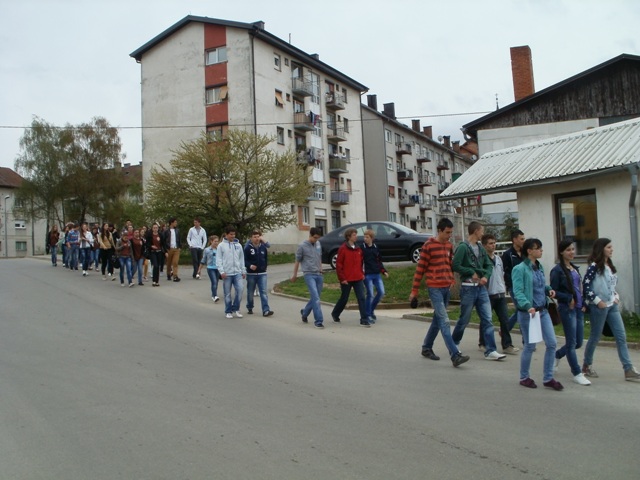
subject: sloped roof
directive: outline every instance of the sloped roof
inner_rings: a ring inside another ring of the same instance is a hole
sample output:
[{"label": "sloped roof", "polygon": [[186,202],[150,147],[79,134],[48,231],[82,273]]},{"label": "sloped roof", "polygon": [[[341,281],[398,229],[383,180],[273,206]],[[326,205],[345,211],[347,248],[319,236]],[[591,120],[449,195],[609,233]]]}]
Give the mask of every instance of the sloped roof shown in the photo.
[{"label": "sloped roof", "polygon": [[0,167],[0,187],[11,188],[18,188],[22,184],[23,178],[17,173],[11,169],[4,167]]},{"label": "sloped roof", "polygon": [[440,197],[457,198],[516,190],[543,184],[558,183],[599,174],[604,174],[622,170],[640,161],[640,118],[553,138],[515,147],[490,152],[484,155],[468,170],[442,193]]}]

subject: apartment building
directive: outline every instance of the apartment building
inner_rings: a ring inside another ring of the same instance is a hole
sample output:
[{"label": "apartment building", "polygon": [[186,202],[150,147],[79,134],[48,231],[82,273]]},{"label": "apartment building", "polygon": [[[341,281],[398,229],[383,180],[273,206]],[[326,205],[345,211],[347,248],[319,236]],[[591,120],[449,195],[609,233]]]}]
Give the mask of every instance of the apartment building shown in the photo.
[{"label": "apartment building", "polygon": [[449,137],[432,138],[432,127],[420,128],[420,120],[412,120],[412,126],[408,127],[395,118],[395,105],[391,103],[384,104],[382,113],[377,110],[377,96],[367,94],[367,105],[362,105],[363,130],[365,161],[365,176],[367,192],[367,211],[369,220],[387,220],[399,223],[421,232],[435,233],[437,222],[444,216],[454,221],[456,236],[464,231],[463,227],[469,220],[479,218],[483,213],[476,197],[462,200],[440,200],[439,195],[472,165],[472,159],[461,152],[458,141],[451,143]]},{"label": "apartment building", "polygon": [[141,64],[143,186],[149,180],[150,168],[156,165],[169,166],[172,154],[181,142],[196,139],[205,130],[211,134],[223,137],[228,129],[241,129],[274,136],[273,149],[279,152],[296,151],[301,168],[307,168],[313,192],[304,205],[290,205],[298,220],[295,224],[276,232],[267,232],[269,240],[282,249],[291,249],[308,236],[308,229],[315,225],[327,232],[348,222],[360,221],[366,218],[363,142],[362,138],[360,99],[367,87],[321,61],[317,54],[308,54],[266,31],[264,22],[242,23],[205,17],[187,16],[130,54]]}]

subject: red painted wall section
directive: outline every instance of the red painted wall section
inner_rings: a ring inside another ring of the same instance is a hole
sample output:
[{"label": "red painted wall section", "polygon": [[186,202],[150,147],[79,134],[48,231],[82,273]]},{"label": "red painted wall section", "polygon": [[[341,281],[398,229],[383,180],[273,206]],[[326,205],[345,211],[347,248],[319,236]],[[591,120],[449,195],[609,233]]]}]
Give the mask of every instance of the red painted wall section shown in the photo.
[{"label": "red painted wall section", "polygon": [[[226,27],[220,25],[204,24],[204,49],[206,50],[223,46],[226,46]],[[227,85],[227,62],[205,66],[205,87]],[[228,101],[220,103],[206,106],[206,119],[207,125],[224,123],[228,123]]]}]

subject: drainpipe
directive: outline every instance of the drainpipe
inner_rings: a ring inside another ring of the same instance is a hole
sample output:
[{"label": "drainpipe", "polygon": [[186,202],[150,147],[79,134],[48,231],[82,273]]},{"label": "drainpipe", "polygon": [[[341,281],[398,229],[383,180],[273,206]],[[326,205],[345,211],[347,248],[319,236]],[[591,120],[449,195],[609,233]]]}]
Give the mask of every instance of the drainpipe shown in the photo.
[{"label": "drainpipe", "polygon": [[251,71],[252,91],[253,113],[253,121],[254,135],[257,135],[257,107],[256,90],[255,67],[255,47],[254,45],[255,35],[252,31],[251,38]]},{"label": "drainpipe", "polygon": [[629,217],[630,225],[632,261],[631,262],[632,269],[634,304],[634,312],[640,316],[640,262],[638,236],[638,222],[635,204],[638,187],[638,173],[640,170],[640,162],[639,162],[628,167],[631,177],[631,191],[629,201]]}]

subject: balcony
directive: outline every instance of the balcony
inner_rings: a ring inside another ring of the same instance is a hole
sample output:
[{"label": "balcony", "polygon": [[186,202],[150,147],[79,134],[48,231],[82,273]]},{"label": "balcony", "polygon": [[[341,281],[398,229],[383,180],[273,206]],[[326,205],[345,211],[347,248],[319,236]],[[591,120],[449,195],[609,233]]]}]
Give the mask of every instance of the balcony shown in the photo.
[{"label": "balcony", "polygon": [[431,157],[430,159],[427,153],[425,153],[421,152],[418,156],[417,154],[417,162],[421,164],[422,163],[431,162]]},{"label": "balcony", "polygon": [[313,117],[309,114],[303,112],[294,113],[294,129],[301,131],[312,131],[316,128],[311,118]]},{"label": "balcony", "polygon": [[431,210],[433,209],[433,205],[431,201],[427,201],[429,202],[424,202],[419,204],[419,209],[422,211]]},{"label": "balcony", "polygon": [[450,205],[446,205],[448,204],[441,203],[440,208],[440,213],[452,213],[453,211],[453,207]]},{"label": "balcony", "polygon": [[441,193],[447,189],[450,184],[448,183],[450,182],[440,181],[438,184],[438,192]]},{"label": "balcony", "polygon": [[334,111],[341,110],[345,109],[344,98],[342,94],[338,92],[327,92],[325,95],[326,108]]},{"label": "balcony", "polygon": [[342,124],[328,122],[326,126],[327,132],[327,139],[330,141],[334,141],[339,142],[347,140],[346,133]]},{"label": "balcony", "polygon": [[332,191],[331,194],[331,202],[332,204],[343,205],[349,204],[349,192],[347,191]]},{"label": "balcony", "polygon": [[398,170],[397,173],[397,177],[398,181],[402,182],[406,181],[410,181],[414,179],[413,175],[413,171],[408,169],[404,169],[402,170]]},{"label": "balcony", "polygon": [[419,175],[418,179],[418,183],[420,187],[423,187],[430,186],[434,185],[434,181],[432,177],[428,175]]},{"label": "balcony", "polygon": [[312,81],[301,77],[292,77],[292,93],[295,95],[302,96],[304,97],[313,95]]},{"label": "balcony", "polygon": [[417,202],[416,196],[412,195],[408,195],[410,196],[401,196],[399,202],[399,206],[402,208],[415,206]]},{"label": "balcony", "polygon": [[326,197],[325,188],[323,187],[317,187],[315,188],[314,188],[311,194],[307,199],[309,201],[325,201]]},{"label": "balcony", "polygon": [[440,171],[441,170],[449,170],[449,165],[448,161],[442,159],[438,161],[437,169]]},{"label": "balcony", "polygon": [[412,152],[412,148],[411,144],[407,143],[403,143],[401,142],[396,144],[396,154],[399,155],[411,154]]},{"label": "balcony", "polygon": [[337,157],[332,154],[331,153],[329,161],[329,174],[340,174],[349,172],[348,167],[348,162],[346,158]]}]

